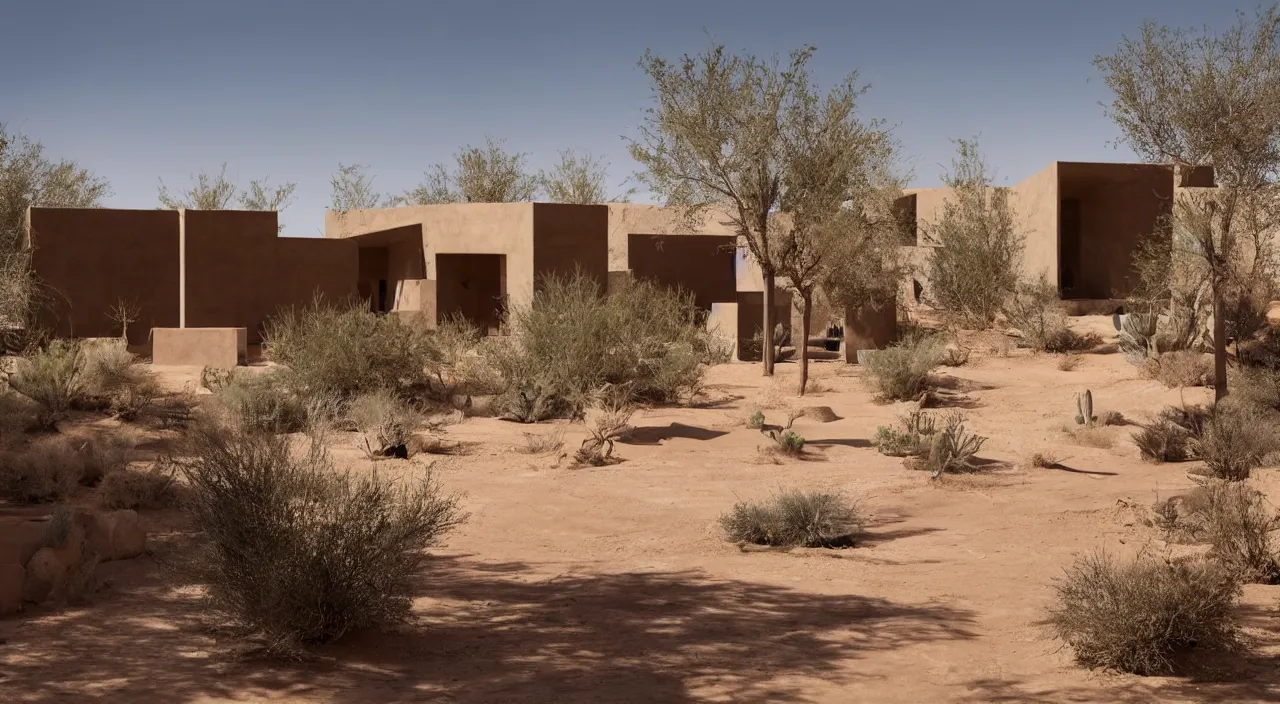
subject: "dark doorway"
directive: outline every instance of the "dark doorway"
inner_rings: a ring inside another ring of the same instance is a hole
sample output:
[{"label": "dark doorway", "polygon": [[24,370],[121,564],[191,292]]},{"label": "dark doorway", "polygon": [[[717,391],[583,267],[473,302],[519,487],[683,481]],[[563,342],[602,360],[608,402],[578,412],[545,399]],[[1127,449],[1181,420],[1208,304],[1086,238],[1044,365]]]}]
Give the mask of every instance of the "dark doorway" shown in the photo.
[{"label": "dark doorway", "polygon": [[436,294],[437,298],[437,322],[445,321],[456,315],[462,316],[486,334],[495,334],[500,326],[504,308],[505,284],[505,256],[496,254],[436,254],[437,272]]}]

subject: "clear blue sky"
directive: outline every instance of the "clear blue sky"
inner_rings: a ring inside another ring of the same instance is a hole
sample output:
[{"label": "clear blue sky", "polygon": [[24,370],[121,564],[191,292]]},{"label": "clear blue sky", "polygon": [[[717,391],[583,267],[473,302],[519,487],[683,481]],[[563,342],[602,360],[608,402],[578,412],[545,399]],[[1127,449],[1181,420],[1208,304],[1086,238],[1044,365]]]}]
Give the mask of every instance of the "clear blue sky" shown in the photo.
[{"label": "clear blue sky", "polygon": [[193,173],[228,163],[228,174],[243,183],[256,176],[299,183],[295,201],[281,216],[290,236],[318,235],[329,200],[329,178],[339,162],[368,164],[381,190],[398,192],[415,186],[426,167],[489,135],[506,139],[508,148],[529,153],[532,168],[550,167],[561,148],[588,149],[608,159],[619,184],[636,170],[621,137],[633,135],[651,95],[646,78],[636,65],[646,48],[671,57],[704,50],[710,36],[736,50],[782,54],[810,42],[819,48],[811,67],[824,86],[855,69],[871,86],[862,113],[894,123],[917,186],[935,185],[952,152],[951,138],[981,134],[984,149],[1000,180],[1012,184],[1054,160],[1124,161],[1134,157],[1111,144],[1118,134],[1098,104],[1109,97],[1090,61],[1150,17],[1175,26],[1227,26],[1234,20],[1234,4],[1199,0],[950,0],[817,2],[800,0],[496,1],[169,0],[0,0],[0,122],[44,142],[52,156],[74,158],[111,181],[110,207],[155,208],[158,178],[172,187],[185,186]]}]

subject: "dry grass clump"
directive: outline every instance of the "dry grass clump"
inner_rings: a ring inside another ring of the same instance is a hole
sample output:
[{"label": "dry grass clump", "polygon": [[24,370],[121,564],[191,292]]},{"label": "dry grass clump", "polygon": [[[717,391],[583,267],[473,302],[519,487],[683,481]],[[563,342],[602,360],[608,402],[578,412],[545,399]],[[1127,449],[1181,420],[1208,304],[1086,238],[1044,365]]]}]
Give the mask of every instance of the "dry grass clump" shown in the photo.
[{"label": "dry grass clump", "polygon": [[1081,355],[1073,352],[1060,355],[1057,362],[1057,368],[1062,371],[1073,371],[1079,366],[1081,359]]},{"label": "dry grass clump", "polygon": [[18,443],[25,435],[26,431],[34,425],[38,408],[35,402],[21,394],[0,388],[0,450],[10,447]]},{"label": "dry grass clump", "polygon": [[1082,446],[1100,449],[1110,449],[1114,447],[1116,440],[1114,431],[1110,428],[1096,423],[1082,425],[1070,426],[1063,426],[1062,430],[1074,443]]},{"label": "dry grass clump", "polygon": [[512,331],[511,339],[492,348],[491,357],[503,381],[503,389],[493,402],[504,418],[531,423],[552,418],[579,418],[591,404],[594,391],[605,386],[626,387],[630,402],[664,404],[690,398],[699,393],[705,365],[725,358],[717,338],[705,327],[705,316],[693,305],[693,297],[647,281],[637,281],[608,296],[603,296],[598,281],[581,273],[570,276],[544,278],[530,305],[518,305],[507,310],[506,327]]},{"label": "dry grass clump", "polygon": [[133,421],[161,395],[160,387],[153,374],[127,349],[123,340],[117,341],[111,340],[85,346],[82,359],[84,392],[88,405],[106,410],[114,416],[125,421]]},{"label": "dry grass clump", "polygon": [[750,429],[760,429],[764,424],[765,420],[765,416],[762,410],[756,410],[746,419],[746,427]]},{"label": "dry grass clump", "polygon": [[370,459],[407,456],[406,445],[410,436],[422,421],[421,416],[389,390],[384,389],[360,394],[347,405],[346,416],[361,436],[361,448]]},{"label": "dry grass clump", "polygon": [[932,478],[936,479],[945,473],[969,473],[978,469],[972,460],[988,438],[966,431],[962,414],[955,412],[946,416],[944,427],[933,436],[927,457],[924,458],[924,468],[930,471]]},{"label": "dry grass clump", "polygon": [[1078,662],[1085,667],[1147,675],[1172,674],[1177,656],[1193,648],[1198,650],[1235,649],[1241,641],[1232,610],[1240,593],[1240,585],[1231,573],[1214,562],[1203,558],[1163,559],[1144,554],[1128,562],[1120,563],[1102,551],[1078,558],[1056,585],[1056,602],[1051,608],[1047,622],[1054,634],[1072,649]]},{"label": "dry grass clump", "polygon": [[603,466],[619,461],[612,455],[616,440],[628,430],[630,420],[636,409],[627,399],[630,395],[624,390],[616,390],[599,402],[599,411],[592,426],[588,428],[589,436],[581,444],[574,456],[575,465]]},{"label": "dry grass clump", "polygon": [[217,398],[239,425],[256,431],[275,434],[301,432],[308,426],[308,406],[306,401],[295,392],[295,386],[287,370],[258,374],[234,374],[217,394]]},{"label": "dry grass clump", "polygon": [[518,452],[533,455],[547,454],[561,450],[565,442],[565,427],[558,427],[548,433],[539,433],[523,432],[524,444],[516,448]]},{"label": "dry grass clump", "polygon": [[1198,387],[1213,387],[1215,377],[1212,356],[1188,350],[1179,350],[1161,354],[1159,357],[1148,358],[1143,367],[1144,373],[1169,388]]},{"label": "dry grass clump", "polygon": [[931,372],[942,364],[946,347],[945,340],[935,335],[916,335],[908,337],[895,345],[883,350],[879,350],[870,355],[866,361],[867,378],[879,397],[885,400],[913,400],[929,387]]},{"label": "dry grass clump", "polygon": [[307,646],[332,642],[351,630],[403,620],[411,610],[411,583],[425,562],[425,549],[463,520],[456,495],[446,495],[430,472],[401,484],[378,474],[337,473],[321,443],[313,441],[307,454],[293,454],[286,438],[207,424],[192,434],[191,455],[181,468],[190,486],[190,514],[205,541],[189,562],[194,575],[206,584],[209,604],[245,633],[260,638],[269,653],[290,656]]},{"label": "dry grass clump", "polygon": [[124,436],[107,436],[95,438],[73,438],[62,435],[38,439],[23,449],[0,453],[0,494],[13,501],[23,503],[40,503],[66,500],[72,496],[80,484],[93,484],[126,464],[132,443]]},{"label": "dry grass clump", "polygon": [[785,491],[764,502],[738,502],[729,513],[719,519],[729,541],[762,545],[790,547],[829,547],[851,545],[865,523],[855,503],[838,493],[822,491]]},{"label": "dry grass clump", "polygon": [[[1038,280],[1020,282],[1004,307],[1003,312],[1010,325],[1021,333],[1028,346],[1036,351],[1064,354],[1064,361],[1068,355],[1091,349],[1101,343],[1101,337],[1094,333],[1078,334],[1067,327],[1067,317],[1061,308],[1057,288],[1042,275]],[[1060,360],[1060,365],[1070,363]]]},{"label": "dry grass clump", "polygon": [[1031,467],[1040,468],[1053,468],[1059,465],[1060,460],[1053,452],[1044,451],[1032,453],[1028,461]]},{"label": "dry grass clump", "polygon": [[426,387],[428,366],[440,360],[440,354],[428,330],[420,326],[404,324],[395,316],[375,314],[360,302],[334,306],[317,297],[310,305],[283,311],[266,321],[264,351],[267,358],[288,367],[291,373],[286,377],[298,398],[331,397],[345,401],[365,392],[388,389],[402,395],[412,390]]},{"label": "dry grass clump", "polygon": [[155,461],[146,471],[124,468],[106,474],[100,485],[100,500],[103,507],[113,509],[150,510],[169,508],[179,503],[179,487],[176,483],[177,464],[168,458]]}]

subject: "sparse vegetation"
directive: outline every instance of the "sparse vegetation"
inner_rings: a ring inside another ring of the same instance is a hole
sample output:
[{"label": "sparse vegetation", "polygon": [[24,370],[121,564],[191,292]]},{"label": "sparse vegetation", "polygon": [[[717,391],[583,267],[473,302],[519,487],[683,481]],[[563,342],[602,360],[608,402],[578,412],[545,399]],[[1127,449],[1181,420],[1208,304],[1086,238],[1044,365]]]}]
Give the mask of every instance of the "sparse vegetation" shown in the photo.
[{"label": "sparse vegetation", "polygon": [[1059,463],[1058,457],[1050,452],[1042,451],[1033,453],[1028,461],[1030,465],[1035,468],[1055,468]]},{"label": "sparse vegetation", "polygon": [[1214,375],[1212,358],[1198,352],[1188,351],[1173,351],[1162,354],[1157,358],[1149,358],[1143,369],[1148,376],[1171,388],[1213,386]]},{"label": "sparse vegetation", "polygon": [[764,425],[765,419],[764,413],[760,410],[755,410],[748,418],[746,424],[747,428],[752,429],[759,429]]},{"label": "sparse vegetation", "polygon": [[294,385],[287,370],[260,374],[235,374],[231,381],[218,392],[218,399],[240,426],[255,431],[275,434],[300,432],[306,428],[308,422],[307,403],[294,392]]},{"label": "sparse vegetation", "polygon": [[1172,674],[1176,656],[1189,649],[1234,649],[1241,642],[1232,611],[1240,592],[1239,584],[1227,570],[1203,558],[1163,559],[1144,554],[1131,561],[1121,563],[1102,551],[1078,558],[1056,585],[1056,603],[1051,607],[1048,624],[1055,635],[1074,651],[1077,662],[1086,667],[1147,675]]},{"label": "sparse vegetation", "polygon": [[932,335],[911,336],[895,345],[871,355],[866,364],[868,376],[879,396],[887,400],[912,400],[928,389],[931,372],[941,364],[944,355],[945,342],[940,336]]},{"label": "sparse vegetation", "polygon": [[495,400],[496,408],[506,417],[526,423],[561,417],[580,417],[596,390],[608,386],[627,390],[629,402],[665,404],[689,397],[700,385],[705,364],[720,358],[721,353],[689,296],[647,281],[638,281],[611,295],[603,297],[599,282],[579,272],[569,277],[547,277],[529,306],[515,306],[508,312],[508,325],[514,333],[510,342],[495,349],[493,357],[506,388]]},{"label": "sparse vegetation", "polygon": [[351,401],[347,409],[347,417],[361,435],[361,448],[370,459],[398,456],[403,457],[407,454],[406,445],[410,435],[421,421],[419,414],[388,390],[378,390],[362,394]]},{"label": "sparse vegetation", "polygon": [[946,416],[944,426],[933,435],[924,466],[935,479],[946,473],[961,473],[977,471],[977,467],[973,462],[976,454],[988,438],[966,431],[965,420],[962,414],[954,412]]},{"label": "sparse vegetation", "polygon": [[548,433],[539,433],[523,432],[524,444],[516,449],[524,454],[539,455],[560,451],[564,445],[565,428],[558,427]]},{"label": "sparse vegetation", "polygon": [[72,496],[80,484],[92,484],[125,466],[131,444],[124,437],[76,438],[60,435],[37,440],[21,450],[14,450],[0,453],[0,494],[18,503],[40,503],[66,500]]},{"label": "sparse vegetation", "polygon": [[623,435],[628,428],[630,420],[636,409],[629,401],[629,394],[625,388],[607,387],[596,392],[598,411],[593,423],[588,429],[590,435],[581,444],[574,456],[577,465],[603,466],[617,461],[612,454],[615,446],[615,440]]},{"label": "sparse vegetation", "polygon": [[104,477],[100,486],[102,507],[110,509],[150,510],[168,508],[177,504],[179,497],[179,487],[175,482],[178,465],[168,458],[155,461],[146,471],[124,468],[109,472]]},{"label": "sparse vegetation", "polygon": [[1280,546],[1277,533],[1280,529],[1280,515],[1260,491],[1242,482],[1218,481],[1197,489],[1198,496],[1185,504],[1190,510],[1191,520],[1210,547],[1210,555],[1245,581],[1271,584],[1280,583]]},{"label": "sparse vegetation", "polygon": [[91,406],[105,408],[114,416],[124,421],[136,420],[143,411],[147,410],[161,393],[160,387],[153,374],[122,344],[97,344],[84,347],[82,359],[84,394]]},{"label": "sparse vegetation", "polygon": [[887,426],[878,427],[873,443],[881,454],[897,457],[911,457],[927,455],[932,445],[933,438],[936,434],[936,419],[931,415],[922,411],[914,411],[901,418],[902,430]]},{"label": "sparse vegetation", "polygon": [[1275,421],[1254,410],[1231,403],[1219,403],[1204,422],[1202,431],[1196,434],[1191,443],[1192,452],[1195,457],[1204,461],[1210,475],[1224,480],[1237,481],[1249,478],[1252,470],[1260,466],[1264,457],[1278,446]]},{"label": "sparse vegetation", "polygon": [[720,522],[729,540],[734,542],[785,547],[831,547],[851,544],[863,527],[864,521],[855,504],[840,494],[826,491],[786,491],[776,495],[766,502],[738,502],[729,513],[721,517]]},{"label": "sparse vegetation", "polygon": [[75,341],[54,340],[29,356],[10,380],[11,387],[40,404],[35,422],[41,429],[55,430],[57,422],[63,419],[73,406],[84,398],[84,355],[81,344]]},{"label": "sparse vegetation", "polygon": [[269,653],[288,656],[310,645],[332,642],[351,630],[402,620],[410,611],[410,580],[418,574],[425,558],[423,550],[462,521],[457,496],[444,494],[430,472],[401,485],[377,474],[336,473],[322,445],[314,441],[308,453],[295,456],[285,438],[208,425],[192,433],[191,458],[181,466],[191,488],[190,513],[205,542],[189,562],[195,576],[206,584],[209,604],[248,634],[259,638]]}]

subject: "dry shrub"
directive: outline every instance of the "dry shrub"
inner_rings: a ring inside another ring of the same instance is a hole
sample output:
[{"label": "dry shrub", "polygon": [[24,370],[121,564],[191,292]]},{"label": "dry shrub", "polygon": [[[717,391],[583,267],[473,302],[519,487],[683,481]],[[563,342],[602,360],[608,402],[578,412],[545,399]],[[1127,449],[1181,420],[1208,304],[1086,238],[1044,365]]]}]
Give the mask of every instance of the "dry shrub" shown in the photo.
[{"label": "dry shrub", "polygon": [[433,388],[433,395],[441,400],[456,397],[498,393],[502,391],[502,382],[489,357],[484,333],[458,312],[447,319],[438,323],[429,335],[436,353],[428,366]]},{"label": "dry shrub", "polygon": [[179,500],[179,487],[175,482],[178,465],[170,459],[162,459],[153,463],[146,471],[124,468],[109,473],[102,479],[100,500],[103,507],[113,509],[151,510],[168,508],[177,504]]},{"label": "dry shrub", "polygon": [[1175,462],[1189,459],[1189,446],[1192,439],[1187,430],[1164,418],[1159,418],[1151,423],[1144,425],[1132,437],[1143,459],[1154,463]]},{"label": "dry shrub", "polygon": [[85,398],[84,354],[81,344],[77,341],[55,339],[28,356],[10,379],[10,384],[15,390],[36,402],[40,406],[35,420],[38,427],[49,430],[55,429],[58,421],[64,419],[68,411]]},{"label": "dry shrub", "polygon": [[1096,423],[1103,426],[1120,426],[1128,424],[1126,420],[1120,412],[1113,410],[1109,410],[1103,412],[1097,416]]},{"label": "dry shrub", "polygon": [[216,396],[238,425],[256,431],[276,434],[300,432],[306,428],[308,421],[308,407],[306,401],[297,394],[289,372],[279,371],[260,374],[235,374]]},{"label": "dry shrub", "polygon": [[966,365],[970,358],[971,350],[967,348],[957,347],[947,347],[941,362],[943,366],[954,367],[958,367]]},{"label": "dry shrub", "polygon": [[1261,466],[1262,460],[1279,445],[1274,418],[1255,409],[1224,401],[1216,405],[1203,425],[1203,429],[1190,443],[1193,456],[1204,461],[1210,475],[1220,479],[1235,481],[1247,479],[1254,468]]},{"label": "dry shrub", "polygon": [[352,400],[347,406],[347,417],[361,435],[361,447],[370,459],[395,456],[402,457],[407,456],[406,444],[410,436],[422,420],[420,415],[390,391],[384,389],[361,394]]},{"label": "dry shrub", "polygon": [[924,465],[935,479],[946,473],[964,473],[976,471],[977,467],[973,462],[977,452],[981,449],[987,438],[966,431],[962,414],[955,412],[948,415],[941,430],[933,435]]},{"label": "dry shrub", "polygon": [[699,391],[705,365],[725,358],[715,338],[706,328],[704,314],[697,309],[691,296],[655,283],[639,280],[606,297],[596,280],[579,272],[567,277],[550,276],[542,280],[531,305],[515,305],[507,311],[506,325],[513,334],[506,344],[494,345],[492,357],[505,386],[494,402],[504,417],[528,423],[559,417],[579,417],[590,404],[593,391],[608,385],[628,388],[631,402],[666,404],[693,397]]},{"label": "dry shrub", "polygon": [[83,357],[83,378],[86,396],[94,406],[106,409],[119,419],[129,421],[136,419],[141,412],[147,409],[160,394],[160,387],[153,374],[130,353],[122,340],[118,344],[114,341],[85,346]]},{"label": "dry shrub", "polygon": [[1127,563],[1120,563],[1102,551],[1078,558],[1056,585],[1056,599],[1047,622],[1054,634],[1073,650],[1077,661],[1083,666],[1146,675],[1170,674],[1175,670],[1175,657],[1189,650],[1235,649],[1240,643],[1238,628],[1232,612],[1241,589],[1234,575],[1217,564],[1204,558],[1163,559],[1144,554]]},{"label": "dry shrub", "polygon": [[426,560],[424,550],[465,518],[458,508],[458,496],[444,494],[429,471],[402,485],[378,474],[336,473],[322,444],[314,439],[307,454],[292,454],[287,438],[207,425],[192,433],[191,456],[181,467],[190,485],[190,514],[205,541],[189,565],[206,585],[210,605],[246,633],[262,638],[269,653],[289,656],[306,646],[331,642],[351,630],[399,621],[408,616],[411,605],[411,583]]},{"label": "dry shrub", "polygon": [[23,503],[38,503],[64,500],[72,496],[80,484],[91,484],[126,465],[131,445],[129,440],[121,436],[107,436],[96,438],[72,438],[60,435],[37,440],[22,450],[0,453],[0,493],[11,500]]},{"label": "dry shrub", "polygon": [[24,437],[25,433],[35,422],[38,406],[35,402],[15,392],[0,389],[0,451],[16,444]]},{"label": "dry shrub", "polygon": [[721,517],[720,522],[729,540],[734,542],[787,547],[826,547],[850,545],[863,526],[864,521],[856,505],[839,493],[820,491],[786,491],[776,495],[766,502],[737,502],[730,513]]},{"label": "dry shrub", "polygon": [[602,466],[619,461],[612,455],[616,439],[622,436],[628,429],[630,420],[636,409],[628,400],[630,396],[625,390],[606,390],[598,403],[599,411],[592,426],[588,428],[589,436],[581,444],[574,457],[575,463],[579,465]]},{"label": "dry shrub", "polygon": [[1115,444],[1115,435],[1111,429],[1095,423],[1075,426],[1065,426],[1061,429],[1074,443],[1082,446],[1100,449],[1112,449]]},{"label": "dry shrub", "polygon": [[1080,363],[1082,357],[1077,353],[1068,353],[1058,356],[1057,368],[1062,371],[1072,371],[1076,369]]},{"label": "dry shrub", "polygon": [[1215,376],[1212,357],[1198,352],[1182,350],[1162,354],[1157,358],[1148,359],[1144,368],[1146,374],[1167,387],[1174,388],[1207,386],[1212,388]]},{"label": "dry shrub", "polygon": [[1030,466],[1037,468],[1053,468],[1057,466],[1060,460],[1054,453],[1046,452],[1034,452],[1029,459]]},{"label": "dry shrub", "polygon": [[1043,351],[1051,353],[1065,354],[1083,352],[1093,349],[1102,343],[1102,339],[1098,334],[1091,332],[1081,334],[1064,327],[1052,332],[1044,341]]},{"label": "dry shrub", "polygon": [[365,392],[387,389],[403,394],[427,384],[427,367],[441,358],[429,332],[423,326],[402,324],[397,316],[375,314],[360,302],[333,306],[316,297],[310,305],[281,311],[266,322],[264,349],[266,357],[289,368],[291,374],[286,377],[299,397],[328,396],[345,401]]},{"label": "dry shrub", "polygon": [[764,413],[760,410],[756,410],[746,419],[746,427],[750,429],[759,429],[764,425],[765,419]]},{"label": "dry shrub", "polygon": [[564,427],[558,427],[548,433],[533,433],[527,432],[523,433],[524,439],[524,444],[516,448],[521,453],[535,455],[548,454],[563,449],[565,432]]},{"label": "dry shrub", "polygon": [[929,387],[930,375],[943,361],[945,342],[940,336],[932,335],[909,336],[896,345],[869,355],[866,365],[869,381],[879,396],[886,400],[906,400],[915,398]]},{"label": "dry shrub", "polygon": [[1199,496],[1186,504],[1192,523],[1211,546],[1209,555],[1237,574],[1244,581],[1271,584],[1280,583],[1280,551],[1275,534],[1280,528],[1280,515],[1261,492],[1241,482],[1217,481],[1196,490]]}]

